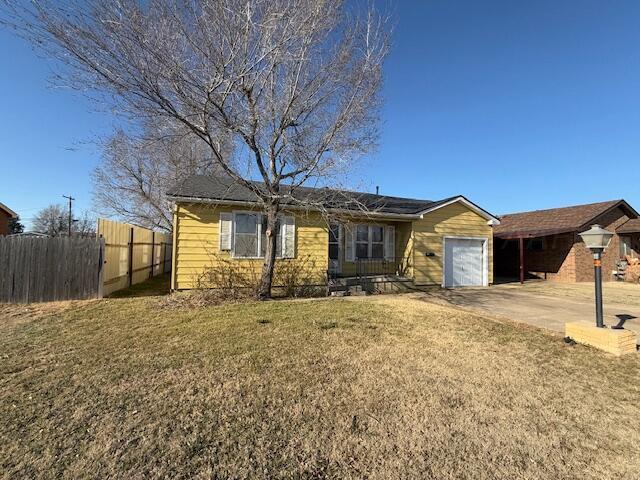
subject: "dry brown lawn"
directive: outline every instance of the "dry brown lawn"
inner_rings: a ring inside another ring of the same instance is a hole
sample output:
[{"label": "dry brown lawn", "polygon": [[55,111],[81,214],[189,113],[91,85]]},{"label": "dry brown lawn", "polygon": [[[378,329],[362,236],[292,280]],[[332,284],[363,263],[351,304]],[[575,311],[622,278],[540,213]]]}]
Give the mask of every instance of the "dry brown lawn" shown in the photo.
[{"label": "dry brown lawn", "polygon": [[[548,281],[527,281],[522,287],[519,283],[499,285],[493,288],[514,288],[543,295],[559,296],[568,298],[583,299],[592,302],[594,298],[594,282],[567,283]],[[609,303],[632,306],[640,306],[640,285],[624,282],[603,282],[603,297],[605,302]]]},{"label": "dry brown lawn", "polygon": [[[7,478],[315,478],[568,479],[637,478],[640,467],[640,354],[618,359],[585,347],[565,345],[560,338],[532,328],[500,322],[404,296],[389,296],[351,300],[276,301],[179,310],[160,308],[158,298],[113,299],[84,303],[15,321],[0,321],[0,474]],[[6,317],[13,306],[0,311]]]}]

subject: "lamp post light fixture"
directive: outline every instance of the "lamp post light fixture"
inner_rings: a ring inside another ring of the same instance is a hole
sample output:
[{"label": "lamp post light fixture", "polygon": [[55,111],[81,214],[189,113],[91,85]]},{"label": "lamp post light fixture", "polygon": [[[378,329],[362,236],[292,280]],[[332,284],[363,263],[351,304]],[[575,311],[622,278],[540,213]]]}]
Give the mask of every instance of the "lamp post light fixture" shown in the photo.
[{"label": "lamp post light fixture", "polygon": [[602,294],[602,282],[601,259],[603,251],[607,248],[614,234],[604,229],[599,225],[592,225],[590,229],[579,234],[585,244],[592,252],[594,259],[595,287],[596,315],[596,326],[600,328],[604,327],[603,317]]}]

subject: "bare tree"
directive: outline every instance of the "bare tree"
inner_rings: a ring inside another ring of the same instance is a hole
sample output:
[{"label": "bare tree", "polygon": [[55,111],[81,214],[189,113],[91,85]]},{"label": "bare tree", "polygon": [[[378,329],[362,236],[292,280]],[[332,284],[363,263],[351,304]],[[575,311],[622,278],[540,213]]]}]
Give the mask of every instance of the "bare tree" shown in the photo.
[{"label": "bare tree", "polygon": [[[52,236],[64,236],[68,235],[69,227],[69,217],[67,208],[59,204],[52,204],[39,211],[33,219],[31,228],[34,232],[46,234]],[[72,211],[72,220],[71,231],[73,236],[86,237],[95,235],[95,220],[90,216],[88,212],[84,212],[79,218],[75,218]]]},{"label": "bare tree", "polygon": [[96,237],[96,228],[97,222],[95,217],[85,210],[78,218],[72,218],[72,236],[81,237]]},{"label": "bare tree", "polygon": [[147,126],[141,135],[133,135],[121,129],[116,130],[102,145],[103,154],[101,162],[93,172],[94,194],[94,202],[98,211],[109,216],[115,215],[128,222],[152,229],[159,228],[168,232],[172,229],[172,217],[170,201],[166,197],[166,192],[173,186],[185,178],[195,174],[211,174],[216,170],[207,145],[198,137],[182,126],[175,127],[159,126],[155,124]]},{"label": "bare tree", "polygon": [[[277,216],[284,202],[296,201],[296,188],[311,181],[348,174],[354,161],[377,147],[382,66],[388,51],[389,33],[386,19],[370,9],[338,0],[155,0],[140,2],[132,0],[35,0],[30,3],[5,0],[4,23],[66,65],[62,77],[81,90],[92,89],[119,112],[138,119],[169,120],[183,125],[207,145],[213,160],[230,177],[256,194],[266,219],[267,246],[258,297],[270,298],[276,251]],[[251,177],[258,177],[264,184],[248,182]],[[225,139],[230,139],[233,149],[225,148]]]},{"label": "bare tree", "polygon": [[65,220],[67,213],[63,206],[61,205],[52,204],[39,211],[32,220],[32,230],[38,233],[42,233],[52,236],[58,236],[68,231],[68,221]]}]

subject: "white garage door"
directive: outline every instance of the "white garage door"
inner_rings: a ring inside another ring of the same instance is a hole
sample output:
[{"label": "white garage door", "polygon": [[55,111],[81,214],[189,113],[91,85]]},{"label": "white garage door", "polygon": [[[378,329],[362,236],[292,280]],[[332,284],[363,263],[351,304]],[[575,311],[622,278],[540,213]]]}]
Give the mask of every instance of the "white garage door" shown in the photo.
[{"label": "white garage door", "polygon": [[445,254],[444,263],[445,277],[444,281],[445,287],[480,286],[484,286],[484,253],[483,249],[485,240],[479,239],[445,238]]}]

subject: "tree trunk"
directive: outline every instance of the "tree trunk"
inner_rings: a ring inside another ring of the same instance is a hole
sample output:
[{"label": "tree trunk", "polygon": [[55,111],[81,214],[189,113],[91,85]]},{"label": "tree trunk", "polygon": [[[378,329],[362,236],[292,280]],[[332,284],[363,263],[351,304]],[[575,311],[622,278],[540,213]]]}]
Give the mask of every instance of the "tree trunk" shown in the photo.
[{"label": "tree trunk", "polygon": [[273,279],[273,275],[276,258],[276,245],[279,226],[277,220],[278,207],[274,204],[269,204],[265,210],[266,220],[266,249],[265,258],[262,270],[261,279],[258,294],[259,300],[267,300],[271,298],[271,291]]}]

